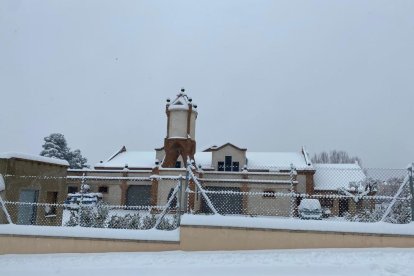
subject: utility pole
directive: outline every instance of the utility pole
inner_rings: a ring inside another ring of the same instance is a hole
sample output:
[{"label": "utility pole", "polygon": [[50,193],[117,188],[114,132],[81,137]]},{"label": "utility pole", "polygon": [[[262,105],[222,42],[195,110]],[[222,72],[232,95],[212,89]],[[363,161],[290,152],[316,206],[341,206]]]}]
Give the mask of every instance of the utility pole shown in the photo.
[{"label": "utility pole", "polygon": [[290,204],[290,216],[292,219],[295,215],[296,199],[294,185],[294,179],[296,172],[294,167],[292,163],[290,166]]}]

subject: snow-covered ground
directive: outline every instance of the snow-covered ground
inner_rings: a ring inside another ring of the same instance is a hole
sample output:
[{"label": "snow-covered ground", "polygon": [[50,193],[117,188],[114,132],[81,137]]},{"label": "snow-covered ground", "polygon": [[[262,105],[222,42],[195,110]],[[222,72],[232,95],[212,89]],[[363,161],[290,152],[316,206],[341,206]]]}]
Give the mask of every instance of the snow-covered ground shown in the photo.
[{"label": "snow-covered ground", "polygon": [[338,276],[343,275],[412,275],[414,268],[414,249],[337,249],[321,250],[289,250],[210,252],[186,252],[132,253],[78,254],[19,255],[6,255],[0,256],[0,276],[54,275],[58,276],[89,275],[108,276],[117,275],[149,275],[153,276],[162,275],[198,276],[209,275],[236,275],[240,276],[255,275],[334,275]]}]

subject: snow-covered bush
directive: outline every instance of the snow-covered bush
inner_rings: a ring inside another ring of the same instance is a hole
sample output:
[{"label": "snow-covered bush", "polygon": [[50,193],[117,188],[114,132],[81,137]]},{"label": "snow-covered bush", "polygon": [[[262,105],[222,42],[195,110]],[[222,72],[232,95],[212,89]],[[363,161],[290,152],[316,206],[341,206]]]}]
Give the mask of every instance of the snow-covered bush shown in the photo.
[{"label": "snow-covered bush", "polygon": [[349,214],[351,213],[346,212],[344,216],[346,220],[356,222],[377,222],[381,219],[382,215],[385,211],[383,208],[377,208],[373,210],[368,209],[364,209],[360,210],[357,214],[353,215]]},{"label": "snow-covered bush", "polygon": [[76,211],[71,211],[70,214],[69,222],[68,220],[65,224],[65,226],[72,227],[77,226],[79,225],[79,221],[78,212]]},{"label": "snow-covered bush", "polygon": [[112,215],[108,223],[108,228],[119,229],[125,229],[127,225],[126,221],[124,216]]},{"label": "snow-covered bush", "polygon": [[132,215],[126,215],[130,217],[128,217],[128,223],[127,228],[130,229],[140,229],[141,227],[140,218],[139,214],[134,214]]},{"label": "snow-covered bush", "polygon": [[[148,214],[142,217],[138,214],[115,215],[109,216],[109,206],[103,203],[99,203],[96,207],[87,206],[83,206],[77,210],[72,210],[69,220],[65,224],[65,226],[76,226],[102,228],[123,229],[128,229],[145,230],[154,228],[157,220],[156,216],[153,214]],[[178,227],[177,223],[175,219],[164,217],[156,229],[165,230],[172,230]]]},{"label": "snow-covered bush", "polygon": [[406,224],[411,222],[411,205],[409,200],[397,200],[392,208],[392,209],[390,213],[385,219],[386,222],[400,224]]},{"label": "snow-covered bush", "polygon": [[[411,208],[410,201],[406,199],[402,200],[397,200],[393,206],[390,213],[384,220],[385,222],[397,224],[406,224],[411,222]],[[366,209],[361,210],[356,215],[352,215],[346,212],[344,216],[346,220],[356,222],[377,222],[381,220],[384,214],[388,207],[388,204],[381,204],[381,205],[372,210]]]},{"label": "snow-covered bush", "polygon": [[106,226],[106,222],[108,218],[109,212],[109,207],[107,204],[99,202],[96,209],[96,213],[94,215],[94,220],[93,227],[102,228],[103,228]]},{"label": "snow-covered bush", "polygon": [[79,209],[79,225],[83,227],[92,227],[94,226],[95,218],[95,213],[92,207],[81,206]]},{"label": "snow-covered bush", "polygon": [[142,223],[141,229],[151,229],[155,226],[156,220],[155,215],[153,214],[149,215],[148,215],[143,218]]},{"label": "snow-covered bush", "polygon": [[111,216],[111,218],[108,223],[108,228],[121,229],[139,229],[141,228],[140,217],[138,214],[128,214],[124,216],[115,215]]},{"label": "snow-covered bush", "polygon": [[106,222],[108,217],[109,211],[109,206],[104,203],[99,203],[96,207],[86,206],[82,206],[77,210],[72,210],[69,220],[64,226],[74,226],[91,227],[102,228],[106,227]]},{"label": "snow-covered bush", "polygon": [[161,220],[161,221],[157,228],[157,229],[162,230],[173,230],[177,228],[177,224],[176,224],[175,220],[172,221],[165,217]]},{"label": "snow-covered bush", "polygon": [[411,221],[411,194],[410,189],[408,183],[406,183],[398,197],[400,198],[394,202],[390,212],[384,221],[392,223],[403,224],[410,223]]}]

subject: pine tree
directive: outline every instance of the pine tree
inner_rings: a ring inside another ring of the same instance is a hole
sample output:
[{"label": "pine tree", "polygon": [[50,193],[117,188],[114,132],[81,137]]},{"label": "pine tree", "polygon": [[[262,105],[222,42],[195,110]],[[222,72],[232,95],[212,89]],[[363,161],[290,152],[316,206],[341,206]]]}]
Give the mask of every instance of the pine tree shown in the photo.
[{"label": "pine tree", "polygon": [[87,161],[87,159],[82,156],[80,150],[78,149],[75,150],[70,152],[68,152],[67,159],[66,159],[69,163],[71,169],[81,169],[89,166],[86,165]]},{"label": "pine tree", "polygon": [[42,156],[60,159],[68,161],[70,169],[80,169],[88,167],[87,163],[87,159],[83,157],[80,150],[78,149],[71,151],[67,144],[66,140],[63,134],[58,133],[54,133],[44,138],[45,143],[42,145],[43,149],[40,154]]},{"label": "pine tree", "polygon": [[69,152],[69,149],[65,138],[63,134],[58,133],[54,133],[44,138],[45,143],[42,145],[43,149],[41,153],[39,154],[42,156],[60,159],[65,160]]}]

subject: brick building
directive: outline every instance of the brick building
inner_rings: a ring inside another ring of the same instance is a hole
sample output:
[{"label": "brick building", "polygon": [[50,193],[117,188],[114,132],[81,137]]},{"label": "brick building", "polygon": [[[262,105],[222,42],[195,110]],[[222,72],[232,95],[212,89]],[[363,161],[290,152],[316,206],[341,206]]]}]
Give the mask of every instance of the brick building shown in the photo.
[{"label": "brick building", "polygon": [[[265,192],[267,196],[254,197],[234,196],[227,200],[224,209],[220,212],[231,213],[238,213],[242,212],[252,215],[259,214],[258,208],[264,208],[268,205],[275,205],[275,198],[270,195],[280,192],[289,193],[293,189],[296,193],[312,195],[318,190],[318,183],[314,182],[315,167],[312,163],[305,148],[295,152],[253,152],[230,143],[210,147],[196,152],[196,122],[198,114],[197,107],[183,89],[174,100],[167,100],[165,110],[167,118],[167,132],[163,146],[152,151],[130,151],[123,147],[108,159],[95,165],[93,170],[70,170],[68,175],[75,175],[79,176],[84,173],[89,176],[113,176],[148,177],[156,175],[185,175],[186,160],[191,160],[197,167],[194,172],[200,179],[207,190],[220,191]],[[114,205],[162,205],[166,203],[169,195],[176,183],[159,179],[143,181],[116,180],[112,181],[102,181],[97,180],[88,181],[93,191],[103,193],[104,200]],[[292,203],[289,197],[277,198],[278,211],[272,211],[268,214],[285,216],[289,214],[289,208]],[[196,196],[190,199],[191,208],[196,211],[202,211],[206,209],[205,203],[200,197]],[[70,192],[79,191],[79,181],[68,181]],[[219,206],[223,199],[210,193],[212,202]],[[291,183],[291,165],[297,170]],[[349,182],[346,178],[342,186],[348,186]],[[300,199],[293,204],[298,205]]]}]

